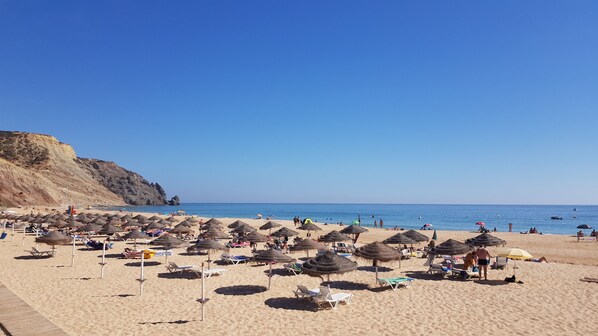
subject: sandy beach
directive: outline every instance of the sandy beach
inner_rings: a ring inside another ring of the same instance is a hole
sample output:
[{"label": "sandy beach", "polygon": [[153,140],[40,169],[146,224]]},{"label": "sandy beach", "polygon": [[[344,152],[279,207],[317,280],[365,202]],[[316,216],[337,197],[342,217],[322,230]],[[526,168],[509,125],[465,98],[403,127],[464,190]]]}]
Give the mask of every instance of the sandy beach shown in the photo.
[{"label": "sandy beach", "polygon": [[[380,277],[407,276],[415,278],[412,286],[395,291],[377,286],[371,261],[355,258],[360,267],[356,271],[332,276],[330,285],[333,291],[353,294],[353,303],[336,308],[316,311],[315,305],[304,299],[296,299],[292,292],[299,283],[311,288],[320,286],[322,279],[305,275],[294,276],[275,264],[271,290],[266,290],[268,266],[244,265],[214,265],[228,269],[225,275],[206,278],[206,319],[200,322],[201,311],[199,302],[201,279],[192,274],[182,275],[171,274],[166,270],[163,257],[147,261],[145,271],[146,280],[144,296],[139,296],[139,260],[119,258],[125,247],[132,247],[132,242],[115,242],[115,249],[109,250],[104,279],[99,279],[101,251],[89,251],[81,244],[77,246],[75,266],[71,267],[71,246],[60,246],[55,258],[34,259],[25,251],[35,245],[33,236],[27,235],[23,242],[22,233],[17,231],[13,241],[10,236],[0,242],[1,282],[31,306],[70,335],[146,335],[166,333],[174,335],[246,335],[315,334],[338,335],[373,334],[421,335],[489,334],[494,335],[586,335],[595,333],[598,325],[598,284],[580,281],[583,277],[598,278],[598,243],[594,241],[577,242],[575,237],[556,235],[536,235],[498,232],[492,234],[507,241],[507,247],[520,247],[530,252],[535,258],[546,257],[549,263],[517,262],[516,275],[522,284],[503,282],[504,278],[513,275],[513,261],[505,270],[489,270],[489,281],[452,279],[426,273],[425,259],[415,258],[398,262],[380,263]],[[358,245],[384,240],[397,232],[389,230],[371,229],[359,237]],[[177,248],[169,260],[180,264],[200,265],[208,256],[183,255],[185,248]],[[450,238],[462,241],[477,235],[473,232],[438,231],[438,243]],[[324,230],[315,233],[314,237],[343,227],[317,224]],[[251,255],[249,248],[230,249],[231,254]],[[242,219],[256,228],[264,224],[266,220]],[[297,258],[305,257],[305,252],[295,252],[290,255]],[[294,228],[292,221],[277,221],[290,228]],[[227,225],[237,219],[219,219]],[[433,231],[420,231],[430,237]],[[490,248],[492,254],[498,249]]]}]

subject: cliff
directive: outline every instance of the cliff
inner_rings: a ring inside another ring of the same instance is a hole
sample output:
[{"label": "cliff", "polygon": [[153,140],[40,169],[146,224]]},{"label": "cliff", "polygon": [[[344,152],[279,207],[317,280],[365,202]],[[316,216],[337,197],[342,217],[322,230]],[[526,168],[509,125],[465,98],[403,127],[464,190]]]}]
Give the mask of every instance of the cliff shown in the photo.
[{"label": "cliff", "polygon": [[81,206],[93,205],[158,204],[166,204],[166,195],[160,185],[147,182],[142,176],[122,168],[114,163],[97,160],[77,158],[72,146],[60,142],[54,137],[47,135],[17,132],[0,131],[0,205],[5,206],[38,205],[59,206],[73,204]]}]

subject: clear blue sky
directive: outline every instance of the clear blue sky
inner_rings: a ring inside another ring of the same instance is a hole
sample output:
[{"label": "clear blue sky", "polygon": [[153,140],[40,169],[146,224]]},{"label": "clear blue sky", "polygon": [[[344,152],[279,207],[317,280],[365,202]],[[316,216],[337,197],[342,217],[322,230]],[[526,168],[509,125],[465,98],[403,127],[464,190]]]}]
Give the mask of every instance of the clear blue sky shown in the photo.
[{"label": "clear blue sky", "polygon": [[598,204],[598,1],[588,1],[218,1],[0,1],[0,129],[51,134],[74,147],[79,156],[112,161],[164,186],[170,197],[177,193],[184,202],[300,202]]}]

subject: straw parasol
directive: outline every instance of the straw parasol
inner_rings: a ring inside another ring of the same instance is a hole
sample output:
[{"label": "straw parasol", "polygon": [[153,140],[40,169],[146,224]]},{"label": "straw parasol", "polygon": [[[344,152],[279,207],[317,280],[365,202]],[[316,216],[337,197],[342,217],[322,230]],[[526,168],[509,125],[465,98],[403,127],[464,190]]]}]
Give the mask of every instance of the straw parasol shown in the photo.
[{"label": "straw parasol", "polygon": [[123,229],[110,224],[105,224],[99,231],[99,233],[102,234],[111,235],[118,232],[122,232],[123,230]]},{"label": "straw parasol", "polygon": [[405,231],[404,235],[416,241],[417,242],[429,241],[429,237],[421,233],[414,230],[410,230],[406,232]]},{"label": "straw parasol", "polygon": [[203,240],[198,240],[196,244],[192,245],[194,246],[196,250],[207,250],[208,256],[208,269],[210,269],[212,260],[211,259],[210,255],[210,251],[215,250],[225,250],[229,249],[226,246],[219,242],[215,240],[209,239],[205,239]]},{"label": "straw parasol", "polygon": [[76,230],[78,232],[94,232],[94,233],[99,231],[103,228],[102,227],[96,224],[90,223],[87,224],[81,227]]},{"label": "straw parasol", "polygon": [[214,218],[213,218],[210,219],[203,224],[206,225],[217,224],[221,226],[224,224],[219,220]]},{"label": "straw parasol", "polygon": [[309,257],[309,250],[322,250],[327,249],[325,245],[310,238],[307,238],[302,240],[296,244],[290,247],[291,251],[298,251],[302,250],[306,251],[308,259]]},{"label": "straw parasol", "polygon": [[236,220],[227,226],[228,228],[233,229],[234,229],[242,225],[248,225],[248,224],[240,220]]},{"label": "straw parasol", "polygon": [[330,281],[330,274],[342,274],[350,271],[354,271],[358,266],[357,262],[349,260],[348,258],[338,255],[331,251],[326,251],[326,252],[308,260],[302,265],[303,272],[309,275],[316,276],[328,275],[328,281]]},{"label": "straw parasol", "polygon": [[314,231],[321,230],[321,228],[314,224],[310,222],[304,224],[297,228],[300,230],[305,230],[307,231],[307,235],[309,238],[310,234],[310,231]]},{"label": "straw parasol", "polygon": [[319,238],[319,241],[328,243],[333,242],[339,242],[351,240],[351,237],[350,237],[335,230],[334,230]]},{"label": "straw parasol", "polygon": [[271,287],[272,267],[272,263],[285,262],[291,262],[295,260],[295,259],[288,256],[277,250],[271,249],[267,249],[269,250],[262,251],[255,256],[253,260],[257,261],[269,263],[269,272],[268,276],[269,278],[268,289],[272,288]]},{"label": "straw parasol", "polygon": [[160,222],[151,222],[146,226],[146,230],[151,230],[160,229],[164,228],[164,225],[159,223]]},{"label": "straw parasol", "polygon": [[148,220],[153,221],[159,220],[162,218],[156,215],[154,215],[150,217],[149,216]]},{"label": "straw parasol", "polygon": [[402,256],[400,252],[395,249],[390,247],[387,245],[380,242],[374,242],[361,247],[356,250],[354,254],[357,256],[362,258],[374,260],[376,282],[378,278],[378,265],[377,261],[383,261],[383,262],[395,260],[400,260]]},{"label": "straw parasol", "polygon": [[244,234],[256,231],[256,229],[252,227],[247,224],[241,224],[236,228],[231,231],[240,234]]},{"label": "straw parasol", "polygon": [[192,224],[196,224],[199,223],[199,219],[198,219],[195,217],[187,217],[189,218],[184,219],[188,222]]},{"label": "straw parasol", "polygon": [[230,236],[226,233],[216,229],[217,228],[211,228],[200,234],[200,237],[208,239],[228,239],[229,237]]},{"label": "straw parasol", "polygon": [[347,234],[352,234],[353,236],[353,241],[355,244],[360,234],[368,231],[368,230],[360,226],[353,224],[341,230],[340,233]]},{"label": "straw parasol", "polygon": [[68,224],[69,223],[64,220],[55,220],[54,222],[47,226],[50,228],[62,228],[67,226]]},{"label": "straw parasol", "polygon": [[204,224],[200,226],[200,230],[206,230],[213,229],[222,230],[223,228],[224,227],[220,224],[214,223],[210,223],[208,224]]},{"label": "straw parasol", "polygon": [[473,247],[469,245],[452,239],[448,239],[448,240],[440,244],[435,246],[431,251],[432,254],[439,255],[452,255],[450,256],[467,253],[473,249]]},{"label": "straw parasol", "polygon": [[506,241],[502,239],[498,238],[486,233],[483,233],[473,238],[465,240],[465,244],[466,243],[473,246],[492,246],[505,245]]},{"label": "straw parasol", "polygon": [[168,251],[174,247],[177,247],[185,243],[183,240],[176,238],[176,237],[169,234],[165,234],[154,240],[149,243],[152,245],[161,246],[166,250],[165,257],[165,262],[167,262],[168,256]]},{"label": "straw parasol", "polygon": [[274,228],[283,226],[277,222],[269,221],[265,224],[263,225],[258,229],[263,230],[269,230],[269,234],[271,234],[271,230]]},{"label": "straw parasol", "polygon": [[416,243],[416,241],[403,233],[398,233],[383,241],[383,243],[388,244],[403,244],[403,245]]},{"label": "straw parasol", "polygon": [[284,227],[280,229],[271,234],[271,236],[278,237],[286,237],[295,236],[299,234],[299,233],[293,230]]},{"label": "straw parasol", "polygon": [[192,230],[190,226],[178,224],[172,229],[168,232],[180,234],[181,233],[188,233],[192,231]]},{"label": "straw parasol", "polygon": [[52,255],[53,257],[55,251],[56,245],[61,245],[70,243],[72,240],[72,238],[61,233],[57,231],[52,231],[47,234],[43,236],[35,238],[35,242],[38,243],[44,243],[52,246]]},{"label": "straw parasol", "polygon": [[126,234],[124,237],[126,239],[133,239],[134,241],[134,249],[136,249],[136,240],[139,239],[146,239],[150,238],[147,234],[143,232],[138,229],[134,229]]},{"label": "straw parasol", "polygon": [[169,217],[165,219],[164,220],[171,223],[176,222],[180,221],[179,220],[173,216],[172,216],[170,217]]},{"label": "straw parasol", "polygon": [[253,231],[240,238],[243,241],[247,241],[251,243],[267,242],[271,239],[267,236],[261,234],[256,231]]},{"label": "straw parasol", "polygon": [[131,218],[138,220],[147,220],[147,217],[143,216],[145,215],[139,214]]}]

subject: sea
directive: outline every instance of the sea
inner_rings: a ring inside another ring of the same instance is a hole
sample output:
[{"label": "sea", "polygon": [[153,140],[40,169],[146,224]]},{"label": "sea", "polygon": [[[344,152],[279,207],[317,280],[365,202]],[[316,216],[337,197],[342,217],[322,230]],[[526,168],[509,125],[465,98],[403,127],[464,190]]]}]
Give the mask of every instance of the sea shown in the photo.
[{"label": "sea", "polygon": [[[323,225],[350,224],[360,220],[362,226],[371,227],[383,220],[385,228],[421,229],[426,223],[428,228],[442,230],[476,231],[480,227],[475,223],[484,222],[486,228],[503,232],[508,231],[509,222],[513,224],[513,232],[524,232],[534,228],[539,232],[546,234],[555,234],[574,235],[578,230],[579,225],[586,224],[592,227],[598,226],[598,206],[544,205],[457,205],[369,204],[275,203],[187,203],[177,206],[130,206],[106,208],[110,210],[169,214],[181,211],[189,215],[220,218],[268,218],[272,220],[291,220],[296,216],[306,218]],[[563,219],[551,219],[554,215]],[[592,230],[583,230],[587,235]]]}]

